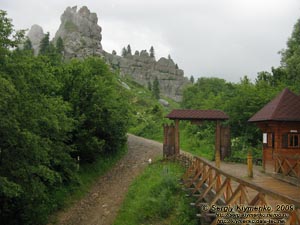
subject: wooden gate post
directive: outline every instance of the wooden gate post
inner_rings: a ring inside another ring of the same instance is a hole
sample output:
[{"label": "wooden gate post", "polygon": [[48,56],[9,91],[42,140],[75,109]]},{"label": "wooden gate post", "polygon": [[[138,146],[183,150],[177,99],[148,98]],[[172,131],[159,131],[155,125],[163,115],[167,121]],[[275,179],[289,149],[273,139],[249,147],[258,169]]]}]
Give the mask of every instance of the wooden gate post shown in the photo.
[{"label": "wooden gate post", "polygon": [[221,129],[220,122],[218,119],[216,122],[216,130],[215,147],[215,164],[217,168],[220,168],[220,151],[221,139],[220,135],[221,137]]},{"label": "wooden gate post", "polygon": [[177,118],[175,121],[175,154],[180,154],[180,142],[179,127],[179,121]]},{"label": "wooden gate post", "polygon": [[174,125],[170,125],[168,131],[168,155],[166,156],[173,156],[175,153],[175,130]]}]

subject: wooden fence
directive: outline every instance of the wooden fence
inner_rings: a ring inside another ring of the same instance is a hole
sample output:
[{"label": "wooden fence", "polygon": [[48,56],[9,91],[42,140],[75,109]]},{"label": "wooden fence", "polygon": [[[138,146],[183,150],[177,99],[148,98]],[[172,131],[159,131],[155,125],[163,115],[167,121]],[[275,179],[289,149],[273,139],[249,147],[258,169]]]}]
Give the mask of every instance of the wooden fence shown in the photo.
[{"label": "wooden fence", "polygon": [[268,185],[266,182],[265,189],[255,184],[233,176],[217,168],[204,159],[186,154],[182,154],[175,157],[178,161],[188,168],[182,179],[185,186],[196,199],[194,205],[200,208],[201,213],[200,216],[207,219],[210,218],[210,224],[273,224],[300,225],[300,202],[288,197],[283,194],[272,191],[267,189]]},{"label": "wooden fence", "polygon": [[299,179],[300,179],[300,155],[296,155],[292,156],[280,154],[274,154],[275,162],[275,172],[282,175],[287,176],[293,177]]}]

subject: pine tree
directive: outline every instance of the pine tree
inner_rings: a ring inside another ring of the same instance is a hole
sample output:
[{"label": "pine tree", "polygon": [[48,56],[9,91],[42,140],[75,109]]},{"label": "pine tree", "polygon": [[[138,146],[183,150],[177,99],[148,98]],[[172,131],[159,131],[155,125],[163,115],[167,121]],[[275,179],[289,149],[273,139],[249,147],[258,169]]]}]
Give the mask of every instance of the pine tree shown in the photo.
[{"label": "pine tree", "polygon": [[29,38],[28,37],[24,43],[23,48],[25,50],[33,50],[32,45],[32,44]]},{"label": "pine tree", "polygon": [[150,81],[148,81],[148,90],[151,91],[152,89],[152,85]]},{"label": "pine tree", "polygon": [[190,81],[193,85],[194,83],[194,77],[192,75],[190,78]]},{"label": "pine tree", "polygon": [[64,54],[64,46],[63,41],[61,37],[59,37],[56,42],[56,48],[58,53],[62,55]]},{"label": "pine tree", "polygon": [[150,51],[150,57],[155,58],[155,53],[154,48],[155,47],[151,46]]},{"label": "pine tree", "polygon": [[42,40],[41,40],[39,48],[39,54],[43,55],[47,54],[47,53],[49,50],[50,43],[49,38],[50,35],[48,31]]},{"label": "pine tree", "polygon": [[131,47],[130,44],[128,44],[127,49],[127,53],[128,55],[132,55]]},{"label": "pine tree", "polygon": [[155,98],[158,99],[160,98],[160,95],[159,82],[157,77],[155,77],[155,80],[153,82],[152,89],[152,93]]},{"label": "pine tree", "polygon": [[127,51],[125,47],[123,47],[122,52],[122,57],[125,57],[127,55]]}]

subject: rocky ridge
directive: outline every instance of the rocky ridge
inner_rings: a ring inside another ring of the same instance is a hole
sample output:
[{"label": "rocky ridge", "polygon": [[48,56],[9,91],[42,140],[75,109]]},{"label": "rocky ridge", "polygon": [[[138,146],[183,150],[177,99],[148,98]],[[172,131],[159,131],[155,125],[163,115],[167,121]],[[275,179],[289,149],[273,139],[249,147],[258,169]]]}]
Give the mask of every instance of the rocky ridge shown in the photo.
[{"label": "rocky ridge", "polygon": [[[178,68],[177,66],[171,58],[161,58],[158,60],[150,56],[146,50],[142,50],[141,52],[136,51],[134,55],[128,54],[124,57],[109,53],[104,51],[101,44],[102,36],[101,32],[102,30],[98,23],[98,18],[96,13],[91,13],[89,9],[85,6],[79,9],[76,7],[68,7],[61,16],[61,23],[59,28],[54,37],[53,42],[55,43],[58,38],[61,37],[64,44],[64,56],[66,59],[75,58],[82,58],[94,55],[102,56],[112,68],[119,70],[122,76],[127,75],[131,76],[136,82],[146,87],[150,81],[152,84],[156,76],[159,82],[161,94],[166,96],[176,101],[180,101],[182,97],[182,90],[185,85],[189,83],[188,79],[184,75],[184,71]],[[28,36],[32,43],[39,43],[34,45],[35,52],[37,53],[40,40],[45,36],[41,34],[42,29],[39,29],[34,25],[30,31],[29,30]],[[36,36],[40,38],[35,38]]]},{"label": "rocky ridge", "polygon": [[161,94],[170,98],[176,101],[181,101],[182,95],[182,91],[183,87],[189,83],[188,79],[184,75],[184,70],[177,68],[177,66],[172,59],[168,59],[163,57],[156,61],[154,57],[149,56],[149,55],[145,49],[139,55],[137,52],[133,55],[128,55],[124,57],[119,56],[111,54],[105,53],[104,56],[106,60],[111,66],[111,67],[119,70],[121,75],[123,76],[127,75],[131,77],[138,83],[146,87],[147,87],[149,82],[153,84],[154,79],[157,77],[159,84]]}]

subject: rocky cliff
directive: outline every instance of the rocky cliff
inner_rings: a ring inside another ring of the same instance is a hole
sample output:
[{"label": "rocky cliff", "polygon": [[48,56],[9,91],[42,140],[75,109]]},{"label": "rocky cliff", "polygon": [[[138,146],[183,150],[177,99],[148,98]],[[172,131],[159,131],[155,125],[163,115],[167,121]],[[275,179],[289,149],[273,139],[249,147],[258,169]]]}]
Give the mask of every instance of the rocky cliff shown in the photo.
[{"label": "rocky cliff", "polygon": [[[110,64],[113,69],[118,69],[121,75],[129,75],[138,83],[147,87],[148,83],[152,83],[156,77],[158,78],[160,87],[160,93],[177,101],[181,101],[182,91],[183,87],[190,82],[184,76],[183,70],[179,69],[172,59],[161,58],[157,61],[145,50],[140,52],[136,51],[135,55],[127,54],[124,58],[115,54],[111,54],[104,51],[101,44],[102,37],[101,32],[101,28],[98,24],[98,19],[96,13],[91,13],[89,9],[85,6],[79,9],[76,7],[68,7],[61,16],[61,25],[56,33],[53,41],[55,43],[59,36],[62,38],[64,45],[64,55],[66,59],[75,58],[73,57],[82,58],[93,55],[98,55],[104,58],[108,64]],[[32,35],[28,37],[33,43]]]},{"label": "rocky cliff", "polygon": [[92,55],[102,55],[102,51],[103,51],[101,43],[102,37],[101,32],[101,28],[98,24],[98,19],[96,13],[91,13],[89,9],[85,5],[77,11],[77,6],[74,7],[68,7],[64,12],[61,17],[61,24],[58,30],[55,35],[54,42],[56,41],[58,37],[62,38],[64,42],[65,51],[64,53],[66,58],[72,58],[76,57],[81,58]]}]

